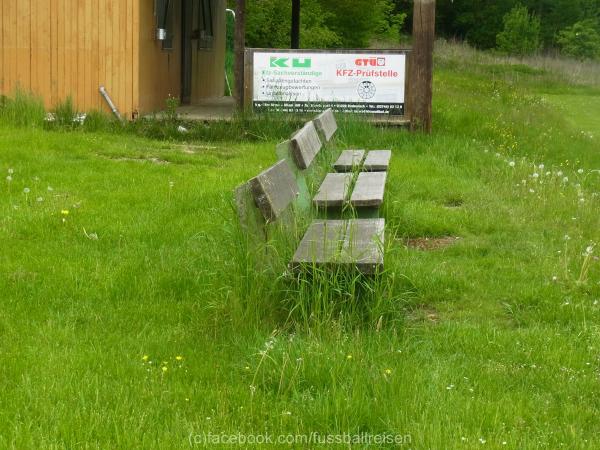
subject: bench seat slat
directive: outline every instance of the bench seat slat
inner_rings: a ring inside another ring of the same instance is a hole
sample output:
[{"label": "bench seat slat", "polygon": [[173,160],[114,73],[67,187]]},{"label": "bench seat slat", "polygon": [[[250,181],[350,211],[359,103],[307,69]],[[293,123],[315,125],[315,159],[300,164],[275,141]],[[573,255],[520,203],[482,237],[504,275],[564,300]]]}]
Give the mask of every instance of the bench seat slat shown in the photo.
[{"label": "bench seat slat", "polygon": [[349,194],[349,189],[352,181],[353,175],[352,173],[328,173],[319,189],[318,193],[313,199],[313,204],[318,208],[335,208],[342,207],[347,199]]},{"label": "bench seat slat", "polygon": [[379,207],[383,202],[387,172],[361,172],[358,176],[355,186],[350,199],[351,206],[356,207]]},{"label": "bench seat slat", "polygon": [[382,217],[377,219],[355,219],[349,221],[342,250],[343,259],[352,262],[362,273],[376,273],[378,269],[383,268],[384,260],[384,237],[385,221]]},{"label": "bench seat slat", "polygon": [[342,220],[315,220],[309,227],[298,247],[292,260],[292,265],[305,263],[316,264],[324,264],[336,260],[343,245],[346,234],[347,223]]},{"label": "bench seat slat", "polygon": [[363,171],[371,172],[386,171],[388,169],[391,157],[391,150],[372,150],[368,152],[368,153],[363,164]]},{"label": "bench seat slat", "polygon": [[297,270],[304,265],[314,265],[318,266],[331,265],[346,266],[350,267],[354,266],[360,271],[367,274],[372,274],[383,268],[384,260],[384,237],[385,219],[353,219],[351,220],[319,220],[312,223],[301,242],[292,259],[290,265],[292,269]]},{"label": "bench seat slat", "polygon": [[334,164],[334,169],[339,172],[351,172],[357,169],[362,163],[365,157],[365,150],[344,150]]}]

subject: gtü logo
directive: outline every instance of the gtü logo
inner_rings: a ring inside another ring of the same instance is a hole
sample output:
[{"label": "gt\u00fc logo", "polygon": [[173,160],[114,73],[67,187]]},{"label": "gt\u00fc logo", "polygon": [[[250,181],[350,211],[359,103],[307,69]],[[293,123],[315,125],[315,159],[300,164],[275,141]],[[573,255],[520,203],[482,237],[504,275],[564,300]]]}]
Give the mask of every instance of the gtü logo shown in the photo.
[{"label": "gt\u00fc logo", "polygon": [[355,60],[355,64],[362,67],[367,66],[377,67],[381,67],[386,65],[386,59],[382,57],[369,57],[367,58],[359,58]]}]

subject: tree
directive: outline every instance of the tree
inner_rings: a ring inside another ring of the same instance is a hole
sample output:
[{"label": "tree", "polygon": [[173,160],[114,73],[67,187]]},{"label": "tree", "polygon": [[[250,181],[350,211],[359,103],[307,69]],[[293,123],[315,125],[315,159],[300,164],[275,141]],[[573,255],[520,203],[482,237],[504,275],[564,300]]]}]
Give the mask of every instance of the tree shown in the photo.
[{"label": "tree", "polygon": [[540,45],[540,27],[541,29],[540,19],[535,16],[529,14],[528,9],[524,6],[515,6],[508,14],[503,17],[504,30],[497,35],[496,40],[498,48],[502,52],[521,56],[533,53],[539,49]]},{"label": "tree", "polygon": [[593,59],[600,58],[600,34],[598,30],[598,23],[592,19],[580,21],[569,27],[561,31],[558,36],[557,41],[564,53],[579,59]]}]

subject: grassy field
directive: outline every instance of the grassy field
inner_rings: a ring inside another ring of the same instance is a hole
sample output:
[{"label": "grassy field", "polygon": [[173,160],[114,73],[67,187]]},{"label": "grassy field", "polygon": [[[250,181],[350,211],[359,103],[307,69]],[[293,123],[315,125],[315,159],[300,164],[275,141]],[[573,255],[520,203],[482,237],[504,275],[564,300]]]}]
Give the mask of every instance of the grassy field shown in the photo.
[{"label": "grassy field", "polygon": [[325,435],[356,434],[395,437],[401,445],[380,442],[368,448],[456,449],[493,448],[532,449],[600,449],[600,267],[596,243],[600,242],[600,87],[576,83],[553,72],[522,64],[507,65],[445,53],[436,56],[434,134],[427,136],[344,121],[335,147],[393,148],[394,157],[386,193],[386,273],[374,284],[353,280],[321,280],[318,288],[284,277],[285,253],[274,270],[257,271],[247,265],[232,205],[232,189],[275,161],[275,146],[294,125],[249,130],[240,125],[228,133],[197,127],[187,135],[165,140],[149,139],[147,129],[96,132],[49,130],[42,126],[19,126],[0,112],[0,381],[0,448],[219,448],[208,433],[255,436],[303,435],[292,445],[276,442],[268,448],[349,448],[349,444],[325,445]]}]

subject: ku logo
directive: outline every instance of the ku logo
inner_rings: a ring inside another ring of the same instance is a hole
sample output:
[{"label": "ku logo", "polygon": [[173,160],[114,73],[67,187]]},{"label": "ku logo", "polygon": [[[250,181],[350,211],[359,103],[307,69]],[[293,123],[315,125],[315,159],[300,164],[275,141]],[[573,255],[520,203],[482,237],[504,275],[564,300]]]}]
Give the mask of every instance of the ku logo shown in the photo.
[{"label": "ku logo", "polygon": [[381,67],[386,66],[386,58],[382,57],[368,57],[364,58],[359,58],[355,60],[356,67],[357,66],[362,66]]},{"label": "ku logo", "polygon": [[312,68],[312,62],[311,58],[300,58],[278,57],[270,57],[270,67],[283,68],[290,68],[288,67],[297,68]]}]

